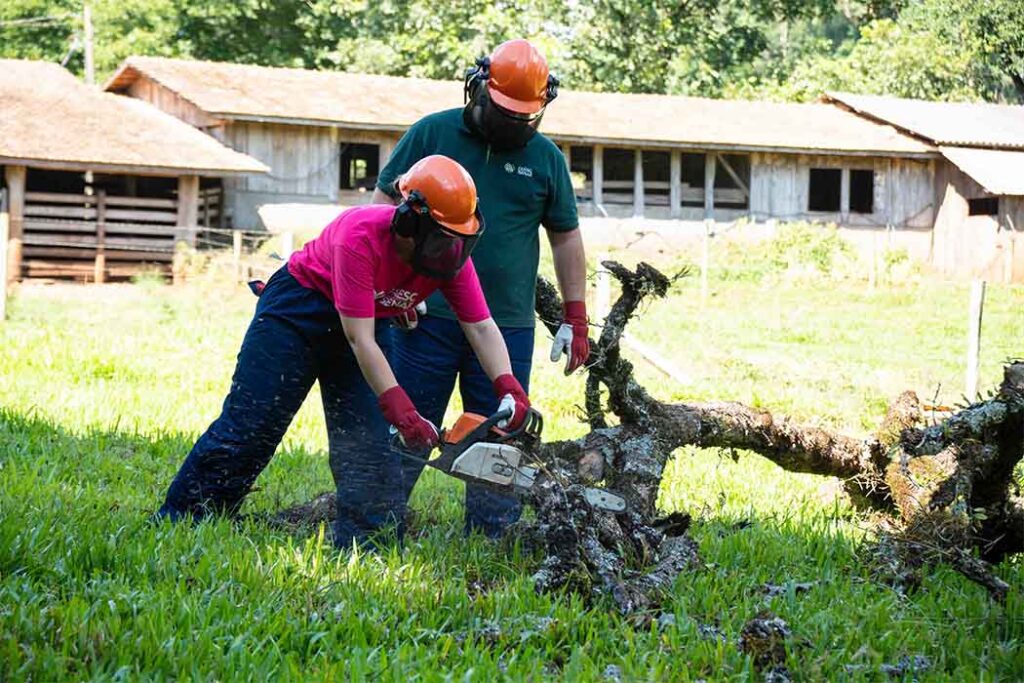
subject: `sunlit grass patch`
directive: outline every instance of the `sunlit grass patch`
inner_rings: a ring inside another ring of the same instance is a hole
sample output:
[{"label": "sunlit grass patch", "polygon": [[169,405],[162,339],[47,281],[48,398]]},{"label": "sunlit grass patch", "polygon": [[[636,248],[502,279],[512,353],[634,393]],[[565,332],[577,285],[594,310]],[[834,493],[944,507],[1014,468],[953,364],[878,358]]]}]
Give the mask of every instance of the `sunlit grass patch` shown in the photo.
[{"label": "sunlit grass patch", "polygon": [[[649,619],[622,619],[607,602],[587,605],[571,594],[536,595],[529,578],[538,558],[518,545],[462,536],[462,485],[428,472],[415,493],[416,523],[405,547],[374,555],[335,552],[321,529],[295,535],[260,521],[269,513],[332,489],[319,396],[313,391],[244,509],[247,519],[172,526],[147,521],[195,438],[217,414],[254,301],[247,291],[192,285],[179,289],[148,284],[143,287],[21,287],[11,303],[11,318],[0,329],[0,678],[45,680],[107,678],[285,679],[364,678],[391,680],[598,679],[609,665],[619,667],[624,680],[743,680],[754,673],[735,643],[743,623],[763,608],[784,618],[794,632],[788,663],[798,679],[878,680],[879,665],[922,654],[933,663],[924,680],[1018,680],[1022,672],[1024,574],[1019,557],[998,568],[1013,588],[1007,605],[994,605],[981,589],[942,567],[929,570],[923,589],[907,597],[873,579],[859,553],[871,533],[869,519],[837,494],[834,479],[786,473],[757,455],[682,448],[668,466],[660,501],[662,509],[690,512],[705,568],[681,576],[660,612]],[[943,402],[959,400],[966,329],[966,286],[918,279],[868,291],[863,281],[833,278],[768,280],[758,277],[712,278],[710,299],[701,304],[697,278],[682,280],[669,298],[646,307],[630,332],[671,358],[686,381],[670,380],[627,350],[643,385],[664,400],[732,399],[860,435],[875,428],[889,400],[908,387]],[[539,332],[531,397],[546,416],[546,439],[579,437],[583,382],[547,362],[546,334]],[[1024,330],[1024,288],[990,285],[983,332],[982,383],[995,383],[1003,358],[1020,354]]]}]

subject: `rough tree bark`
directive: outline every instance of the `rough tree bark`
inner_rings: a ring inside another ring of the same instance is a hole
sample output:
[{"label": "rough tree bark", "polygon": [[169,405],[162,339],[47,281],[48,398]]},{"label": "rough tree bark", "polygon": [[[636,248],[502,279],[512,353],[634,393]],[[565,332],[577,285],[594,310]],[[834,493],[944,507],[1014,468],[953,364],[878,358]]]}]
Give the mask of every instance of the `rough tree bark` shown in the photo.
[{"label": "rough tree bark", "polygon": [[[685,520],[679,517],[661,522],[655,518],[655,503],[664,468],[674,451],[684,445],[750,450],[770,459],[785,470],[840,477],[854,498],[891,511],[898,532],[887,536],[890,560],[903,566],[944,560],[1001,599],[1008,587],[990,572],[987,564],[1024,549],[1024,507],[1012,473],[1024,454],[1024,362],[1009,363],[999,392],[989,400],[966,407],[940,424],[922,429],[918,397],[908,391],[893,404],[876,434],[868,438],[850,437],[776,417],[766,411],[732,402],[668,404],[655,400],[634,379],[631,364],[619,355],[619,338],[644,298],[665,296],[672,280],[644,263],[633,272],[614,262],[602,263],[622,285],[622,294],[605,321],[590,363],[585,402],[591,433],[576,441],[542,444],[535,455],[548,476],[532,500],[548,554],[535,578],[538,589],[546,590],[571,582],[589,584],[612,596],[622,612],[648,605],[679,571],[697,562],[696,546],[685,536]],[[599,481],[628,499],[629,511],[619,515],[593,510],[582,501],[580,486]],[[537,312],[549,327],[559,319],[560,303],[552,285],[539,282]],[[600,387],[607,389],[607,409],[619,418],[618,426],[608,427]]]},{"label": "rough tree bark", "polygon": [[[1012,473],[1024,454],[1024,361],[1008,363],[999,392],[989,400],[968,406],[939,424],[923,427],[918,397],[907,391],[894,402],[876,434],[862,439],[800,424],[736,402],[666,404],[655,399],[634,379],[632,365],[620,355],[619,339],[644,299],[665,296],[674,280],[643,263],[634,272],[610,260],[602,264],[619,280],[622,290],[593,345],[584,401],[590,432],[578,440],[543,443],[529,456],[541,471],[529,501],[536,510],[536,521],[520,523],[515,533],[543,545],[546,556],[534,577],[536,589],[543,591],[569,586],[584,594],[608,594],[623,613],[653,606],[682,570],[700,566],[696,545],[686,533],[690,518],[682,513],[658,519],[655,505],[665,465],[679,447],[688,445],[750,450],[764,456],[786,470],[840,477],[855,500],[891,512],[891,532],[882,535],[874,553],[889,575],[911,581],[917,568],[929,562],[945,561],[1001,600],[1009,587],[991,572],[989,564],[1024,549],[1024,504]],[[583,487],[599,483],[627,498],[627,511],[619,514],[592,509],[585,501]],[[553,285],[539,279],[536,306],[540,318],[553,333],[561,318],[561,305]],[[333,499],[324,495],[311,505],[318,510],[333,510]],[[618,417],[618,425],[609,425],[607,411]],[[284,511],[283,519],[295,519],[295,511]]]}]

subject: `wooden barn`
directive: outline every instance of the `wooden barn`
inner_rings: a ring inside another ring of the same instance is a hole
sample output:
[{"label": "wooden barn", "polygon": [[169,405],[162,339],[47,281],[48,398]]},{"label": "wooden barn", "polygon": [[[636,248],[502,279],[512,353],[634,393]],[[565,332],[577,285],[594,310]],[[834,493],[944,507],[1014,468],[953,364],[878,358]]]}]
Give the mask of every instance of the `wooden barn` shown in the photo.
[{"label": "wooden barn", "polygon": [[870,120],[893,126],[937,148],[943,157],[936,162],[934,189],[935,220],[932,235],[932,262],[944,272],[957,276],[982,277],[995,281],[1024,282],[1024,107],[978,103],[938,103],[886,97],[828,93],[824,99]]},{"label": "wooden barn", "polygon": [[[895,244],[955,275],[973,275],[993,257],[986,243],[971,244],[972,258],[946,259],[935,227],[948,179],[943,142],[833,100],[804,104],[714,100],[688,97],[563,91],[545,116],[542,130],[562,147],[572,170],[582,215],[660,221],[806,220],[835,223],[854,239],[886,234],[887,244]],[[205,131],[236,150],[255,157],[271,168],[270,174],[224,180],[225,199],[237,228],[259,229],[266,206],[317,203],[350,204],[368,201],[378,172],[400,135],[423,114],[463,105],[461,82],[454,82],[142,57],[128,58],[105,86],[108,90],[144,100]],[[1024,278],[1012,266],[1002,277]],[[1020,116],[1024,108],[1008,106],[1009,116]]]},{"label": "wooden barn", "polygon": [[258,161],[230,149],[179,120],[144,103],[106,93],[85,85],[55,63],[0,59],[0,170],[9,217],[8,272],[10,279],[25,277],[70,277],[95,281],[128,276],[148,267],[166,268],[171,262],[178,239],[193,243],[202,226],[216,226],[224,217],[221,208],[221,183],[224,178],[264,173],[268,169]]}]

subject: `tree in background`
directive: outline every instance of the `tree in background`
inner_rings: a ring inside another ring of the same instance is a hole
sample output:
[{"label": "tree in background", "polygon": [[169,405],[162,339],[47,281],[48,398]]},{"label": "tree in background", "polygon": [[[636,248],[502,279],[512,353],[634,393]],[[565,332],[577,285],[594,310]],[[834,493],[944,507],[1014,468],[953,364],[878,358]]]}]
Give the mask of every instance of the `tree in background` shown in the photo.
[{"label": "tree in background", "polygon": [[477,57],[485,54],[502,41],[517,37],[525,37],[536,42],[555,64],[563,61],[567,46],[564,25],[566,13],[565,3],[555,0],[522,0],[511,2],[472,0],[456,3],[440,3],[433,0],[382,0],[378,2],[310,0],[308,14],[304,19],[307,35],[313,36],[306,61],[311,66],[361,72],[445,79],[460,78]]},{"label": "tree in background", "polygon": [[73,0],[5,0],[0,5],[0,57],[61,61],[74,52],[75,42],[81,28],[80,3]]},{"label": "tree in background", "polygon": [[843,41],[833,49],[809,49],[787,70],[776,71],[775,78],[750,82],[734,81],[722,89],[725,96],[748,96],[801,101],[816,99],[825,89],[936,100],[980,100],[1024,103],[1024,4],[1018,0],[918,0],[909,3],[893,16],[873,18],[861,25],[856,35]]},{"label": "tree in background", "polygon": [[[827,89],[951,100],[1024,101],[1024,3],[1019,0],[606,0],[511,0],[446,3],[426,0],[93,0],[96,66],[102,80],[130,53],[448,79],[458,78],[475,59],[506,38],[527,37],[539,44],[568,88],[618,92],[656,92],[707,96],[811,100]],[[81,72],[81,0],[4,0],[0,5],[0,56],[66,61],[70,69]]]}]

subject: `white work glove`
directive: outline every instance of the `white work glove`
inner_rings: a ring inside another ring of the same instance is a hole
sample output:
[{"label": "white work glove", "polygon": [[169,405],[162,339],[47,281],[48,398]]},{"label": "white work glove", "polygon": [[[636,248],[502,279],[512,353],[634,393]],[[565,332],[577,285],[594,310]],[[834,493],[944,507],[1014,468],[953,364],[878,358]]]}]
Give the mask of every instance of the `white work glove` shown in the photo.
[{"label": "white work glove", "polygon": [[501,412],[507,409],[512,410],[509,418],[499,421],[496,426],[502,429],[506,428],[515,418],[516,407],[516,403],[515,399],[511,393],[504,395],[501,400],[497,412]]},{"label": "white work glove", "polygon": [[564,372],[568,375],[585,364],[590,354],[588,321],[585,303],[581,301],[568,301],[563,304],[563,321],[555,335],[550,355],[550,360],[557,363],[563,354],[567,355],[567,360]]},{"label": "white work glove", "polygon": [[419,316],[426,316],[427,308],[425,301],[422,301],[414,307],[406,310],[393,318],[395,324],[400,328],[407,331],[411,331],[417,327]]},{"label": "white work glove", "polygon": [[562,323],[554,337],[550,353],[550,362],[558,362],[561,358],[563,354],[569,354],[572,345],[573,337],[573,328],[571,324],[566,323]]},{"label": "white work glove", "polygon": [[511,373],[500,376],[493,381],[494,396],[499,397],[499,412],[506,409],[511,409],[511,416],[500,421],[496,426],[503,429],[516,430],[522,425],[530,408],[530,402],[524,389]]}]

